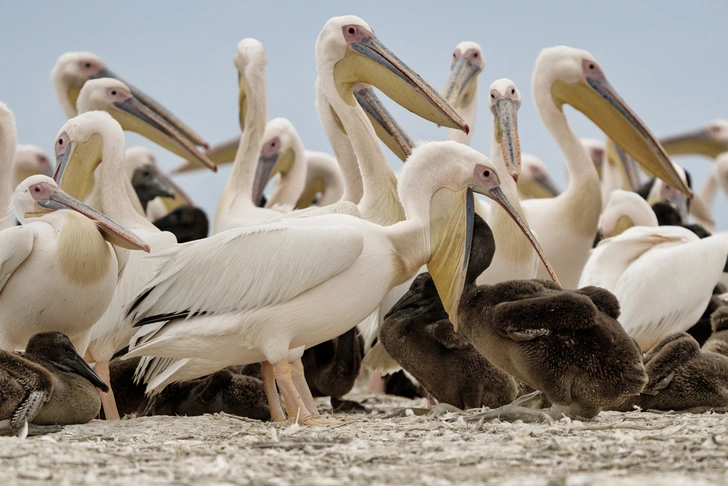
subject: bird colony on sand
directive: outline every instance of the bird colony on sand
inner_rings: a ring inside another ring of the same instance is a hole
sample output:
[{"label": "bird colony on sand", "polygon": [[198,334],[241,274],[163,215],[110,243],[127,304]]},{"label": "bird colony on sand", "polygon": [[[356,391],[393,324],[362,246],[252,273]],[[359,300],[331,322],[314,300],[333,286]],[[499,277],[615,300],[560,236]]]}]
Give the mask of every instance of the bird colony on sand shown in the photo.
[{"label": "bird colony on sand", "polygon": [[[559,190],[539,158],[520,153],[517,117],[523,95],[510,79],[496,79],[485,95],[494,122],[490,157],[469,148],[478,107],[479,77],[486,65],[479,44],[464,41],[455,48],[448,82],[440,94],[387,48],[363,19],[346,16],[329,19],[316,39],[316,108],[335,155],[306,150],[294,126],[284,117],[268,120],[264,47],[257,39],[242,39],[235,52],[241,137],[213,146],[150,97],[115,75],[97,55],[87,52],[64,53],[50,72],[55,92],[68,119],[54,140],[55,168],[42,148],[16,144],[14,114],[0,102],[0,201],[9,215],[0,221],[0,433],[21,436],[52,431],[62,425],[130,415],[226,413],[309,425],[337,423],[317,409],[314,396],[330,396],[335,410],[362,410],[363,405],[343,399],[362,370],[369,371],[371,387],[382,386],[380,374],[398,373],[409,388],[453,409],[490,408],[468,418],[569,416],[591,418],[602,410],[667,409],[699,411],[728,408],[728,311],[722,283],[728,255],[728,236],[715,231],[711,208],[719,187],[728,190],[728,122],[716,121],[700,130],[658,140],[608,82],[606,72],[589,52],[565,46],[544,49],[536,60],[531,94],[542,119],[564,155],[569,187]],[[233,163],[208,236],[208,218],[144,148],[125,146],[124,130],[136,132],[185,159],[172,173]],[[415,143],[381,103],[373,88],[420,117],[450,129],[449,141]],[[688,175],[669,155],[701,154],[715,159],[706,185],[694,196]],[[579,139],[567,122],[564,103],[587,115],[604,133],[607,141]],[[405,163],[398,177],[390,168],[380,141]]]}]

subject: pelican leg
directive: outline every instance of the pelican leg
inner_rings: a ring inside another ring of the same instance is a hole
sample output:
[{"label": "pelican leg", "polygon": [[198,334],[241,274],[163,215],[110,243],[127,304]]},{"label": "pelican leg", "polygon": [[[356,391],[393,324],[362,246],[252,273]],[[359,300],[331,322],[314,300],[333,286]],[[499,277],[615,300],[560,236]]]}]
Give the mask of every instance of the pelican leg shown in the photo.
[{"label": "pelican leg", "polygon": [[301,359],[298,359],[290,363],[292,372],[293,381],[303,401],[313,418],[317,419],[321,416],[318,411],[313,397],[305,378],[304,370]]},{"label": "pelican leg", "polygon": [[285,360],[281,360],[274,364],[273,367],[276,382],[285,402],[289,418],[294,421],[303,425],[320,425],[329,424],[333,422],[327,420],[314,418],[308,410],[301,397],[293,381],[291,365]]},{"label": "pelican leg", "polygon": [[264,360],[261,364],[261,372],[264,389],[269,405],[271,420],[275,422],[284,422],[286,418],[281,406],[279,393],[276,387],[275,376],[273,366],[270,362]]},{"label": "pelican leg", "polygon": [[29,422],[35,417],[42,407],[46,397],[45,391],[35,390],[30,392],[24,400],[20,403],[7,422],[6,426],[3,420],[3,425],[0,429],[0,435],[15,435],[21,438],[25,438],[28,434]]},{"label": "pelican leg", "polygon": [[94,370],[97,374],[109,387],[109,391],[105,393],[99,389],[97,389],[101,399],[104,415],[106,420],[119,420],[120,416],[116,404],[110,377],[109,362],[107,361],[100,361],[95,364]]}]

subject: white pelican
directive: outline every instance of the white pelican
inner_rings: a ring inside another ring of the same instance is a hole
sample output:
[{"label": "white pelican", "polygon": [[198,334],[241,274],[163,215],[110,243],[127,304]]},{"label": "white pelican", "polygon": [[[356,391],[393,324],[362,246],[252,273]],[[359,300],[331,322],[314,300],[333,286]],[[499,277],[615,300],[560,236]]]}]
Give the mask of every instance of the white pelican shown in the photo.
[{"label": "white pelican", "polygon": [[314,202],[319,206],[326,206],[334,203],[340,200],[344,192],[344,182],[343,175],[338,163],[334,157],[325,153],[305,150],[306,172],[306,184],[297,204],[297,208],[303,208],[311,206]]},{"label": "white pelican", "polygon": [[470,128],[470,132],[466,133],[460,130],[450,130],[448,139],[469,145],[476,120],[478,103],[477,97],[478,83],[478,77],[484,68],[485,64],[481,47],[477,43],[470,41],[465,41],[458,44],[453,52],[450,77],[442,94],[449,104],[458,111]]},{"label": "white pelican", "polygon": [[603,165],[606,148],[605,142],[601,140],[590,138],[581,138],[580,141],[585,146],[594,165],[599,175],[600,179],[603,177]]},{"label": "white pelican", "polygon": [[245,38],[238,43],[234,60],[238,72],[239,86],[239,119],[243,135],[240,139],[233,167],[219,201],[214,222],[214,232],[219,233],[233,228],[263,223],[281,215],[277,211],[256,206],[267,181],[267,176],[256,175],[267,119],[267,98],[265,80],[266,55],[262,44],[257,39]]},{"label": "white pelican", "polygon": [[[666,155],[647,128],[616,93],[592,55],[585,51],[564,46],[543,49],[536,62],[533,77],[533,95],[539,114],[564,154],[569,175],[569,186],[561,195],[550,199],[534,199],[521,202],[526,218],[532,225],[565,288],[575,288],[595,237],[602,205],[599,177],[586,149],[571,129],[562,110],[563,103],[567,103],[583,113],[595,123],[612,139],[649,170],[686,194],[691,194],[690,190],[679,177]],[[539,277],[547,276],[539,269]]]},{"label": "white pelican", "polygon": [[[201,358],[211,369],[195,369],[201,375],[228,365],[266,360],[273,364],[275,379],[286,403],[289,415],[304,424],[320,423],[299,362],[304,349],[344,333],[373,311],[391,288],[411,277],[427,263],[445,306],[457,326],[456,311],[464,275],[473,214],[472,194],[468,188],[486,195],[505,207],[527,232],[527,227],[502,193],[494,167],[484,155],[456,142],[434,142],[417,147],[403,169],[399,186],[400,198],[405,208],[406,220],[389,226],[381,226],[350,215],[332,214],[287,220],[257,227],[231,230],[193,244],[179,246],[158,256],[159,273],[140,293],[128,310],[136,325],[151,326],[154,337],[130,352],[129,356],[151,355],[178,358]],[[266,387],[273,418],[280,421],[284,416],[277,408],[274,387]],[[150,386],[160,385],[166,379],[162,374]],[[157,322],[170,320],[160,326]]]},{"label": "white pelican", "polygon": [[[80,115],[70,120],[62,127],[56,140],[55,150],[58,163],[55,176],[59,183],[69,194],[80,199],[87,195],[95,170],[99,166],[101,205],[100,209],[132,231],[149,244],[153,253],[175,246],[177,242],[173,234],[160,231],[134,209],[130,197],[137,198],[124,171],[124,136],[120,126],[106,111],[91,111]],[[122,308],[149,279],[153,273],[153,268],[135,253],[130,255],[111,302],[106,311],[93,328],[88,353],[96,364],[96,371],[108,382],[108,362],[115,352],[126,345],[133,332],[123,321]],[[101,397],[107,419],[118,417],[112,392]],[[162,121],[157,121],[158,126],[168,131],[170,137],[177,136],[173,128]],[[93,80],[86,83],[79,98],[83,97],[83,90],[92,89],[91,83],[101,82],[105,80]]]},{"label": "white pelican", "polygon": [[42,149],[34,145],[17,145],[13,163],[13,188],[17,186],[19,183],[32,175],[40,174],[48,176],[52,176],[53,170],[48,154]]},{"label": "white pelican", "polygon": [[52,179],[43,175],[35,175],[23,181],[15,190],[11,203],[15,216],[23,225],[6,229],[0,232],[0,349],[7,351],[24,348],[29,338],[38,332],[59,331],[68,336],[79,354],[83,355],[89,342],[91,327],[104,313],[115,291],[118,275],[124,265],[125,253],[119,254],[109,242],[129,248],[150,250],[144,241],[102,214],[64,193]]},{"label": "white pelican", "polygon": [[[51,72],[51,78],[57,98],[67,117],[71,118],[79,114],[77,110],[77,102],[81,89],[87,80],[101,78],[113,78],[122,80],[108,70],[103,60],[98,56],[90,52],[78,51],[64,53],[57,60]],[[183,135],[188,140],[195,145],[208,147],[207,142],[166,109],[151,98],[127,83],[128,88],[139,101],[154,112]],[[187,153],[179,155],[186,157]]]},{"label": "white pelican", "polygon": [[558,196],[561,192],[549,174],[545,163],[539,158],[533,155],[524,153],[521,157],[521,170],[518,181],[517,186],[519,193],[519,198],[523,200],[534,198],[548,198]]},{"label": "white pelican", "polygon": [[721,277],[728,254],[728,232],[701,239],[688,229],[676,226],[630,226],[641,223],[656,224],[652,210],[640,196],[615,190],[602,219],[601,231],[606,238],[592,251],[578,286],[595,285],[611,291],[619,299],[621,310],[619,321],[628,333],[638,341],[644,351],[669,334],[686,330],[696,323],[708,304],[714,287]]},{"label": "white pelican", "polygon": [[12,112],[5,103],[0,102],[0,230],[10,228],[14,223],[13,218],[9,211],[10,207],[10,200],[14,188],[12,184],[12,168],[16,147],[17,139],[15,119]]},{"label": "white pelican", "polygon": [[[512,80],[503,78],[492,83],[489,92],[490,110],[493,114],[493,131],[491,151],[491,159],[498,172],[504,176],[500,183],[504,193],[513,203],[514,209],[520,215],[524,214],[518,197],[517,182],[521,168],[521,156],[517,125],[517,112],[521,102],[521,96]],[[492,230],[497,250],[490,265],[477,279],[478,284],[493,284],[507,280],[518,279],[531,279],[537,275],[538,257],[529,241],[505,211],[500,206],[492,206],[486,220]]]},{"label": "white pelican", "polygon": [[[294,209],[306,183],[306,162],[303,144],[294,126],[289,120],[280,117],[270,120],[267,124],[262,138],[263,142],[256,170],[262,173],[256,176],[256,183],[264,184],[280,173],[280,179],[276,185],[265,206],[288,212]],[[254,195],[262,191],[263,187],[253,189]]]}]

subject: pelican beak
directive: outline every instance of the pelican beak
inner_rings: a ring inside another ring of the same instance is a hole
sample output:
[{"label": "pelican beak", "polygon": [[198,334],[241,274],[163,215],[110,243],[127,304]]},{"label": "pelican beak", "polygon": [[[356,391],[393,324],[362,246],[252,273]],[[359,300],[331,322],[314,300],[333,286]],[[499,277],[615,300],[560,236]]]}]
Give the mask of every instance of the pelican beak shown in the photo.
[{"label": "pelican beak", "polygon": [[345,55],[335,66],[334,73],[339,94],[350,106],[354,107],[356,103],[353,93],[353,85],[359,82],[368,83],[379,89],[401,106],[426,119],[441,126],[463,130],[467,133],[469,129],[462,118],[435,90],[384,46],[372,33],[358,41],[349,43]]},{"label": "pelican beak", "polygon": [[507,167],[512,178],[517,182],[521,167],[521,156],[520,143],[517,125],[517,111],[519,107],[519,102],[508,98],[501,98],[492,107],[494,118],[495,141],[499,144]]},{"label": "pelican beak", "polygon": [[181,133],[171,124],[147,106],[133,95],[123,101],[114,102],[113,107],[109,107],[109,113],[119,122],[123,129],[133,131],[140,134],[179,156],[187,158],[216,172],[217,166],[203,154]]},{"label": "pelican beak", "polygon": [[126,229],[114,221],[98,211],[83,203],[59,189],[50,194],[49,199],[43,199],[36,202],[43,210],[50,211],[65,209],[73,210],[85,216],[95,222],[107,241],[117,246],[133,250],[143,250],[150,253],[150,248],[148,244],[134,233]]},{"label": "pelican beak", "polygon": [[590,71],[593,66],[588,60],[583,60],[584,78],[571,84],[561,80],[555,81],[551,89],[552,96],[557,106],[561,107],[565,102],[584,114],[603,130],[605,134],[650,172],[691,198],[693,193],[672,165],[664,150],[644,124],[616,92],[599,70]]},{"label": "pelican beak", "polygon": [[367,115],[378,137],[398,158],[404,162],[410,155],[414,147],[414,143],[403,129],[391,115],[381,102],[374,92],[373,88],[369,85],[362,83],[357,83],[354,87],[354,96]]},{"label": "pelican beak", "polygon": [[436,192],[430,203],[430,259],[427,264],[428,270],[432,278],[445,310],[456,331],[458,327],[457,311],[462,293],[464,288],[471,248],[474,219],[474,200],[472,190],[454,191],[444,188]]},{"label": "pelican beak", "polygon": [[93,134],[88,140],[68,142],[63,152],[57,152],[56,160],[57,164],[53,178],[66,193],[79,200],[85,199],[93,184],[93,175],[102,158],[103,140],[99,134]]},{"label": "pelican beak", "polygon": [[533,178],[533,180],[528,182],[524,179],[521,179],[518,183],[518,189],[523,193],[533,198],[549,198],[558,196],[561,192],[552,179],[546,173]]},{"label": "pelican beak", "polygon": [[132,177],[132,184],[137,191],[146,191],[152,198],[156,197],[169,198],[174,198],[174,190],[169,183],[167,178],[161,173],[155,165],[151,164],[147,164],[137,168]]},{"label": "pelican beak", "polygon": [[706,129],[701,129],[687,133],[663,138],[660,142],[667,153],[671,155],[698,154],[713,158],[724,152],[728,151],[728,144],[718,139]]},{"label": "pelican beak", "polygon": [[[92,77],[92,79],[99,78],[113,78],[123,82],[130,88],[132,95],[149,109],[180,133],[193,145],[208,148],[209,144],[200,136],[160,104],[153,99],[114,74],[104,67],[97,75]],[[79,94],[76,93],[76,100]]]},{"label": "pelican beak", "polygon": [[279,152],[269,156],[261,156],[259,157],[254,178],[252,193],[252,199],[254,204],[258,205],[261,201],[265,187],[269,180],[274,175],[273,170],[280,156]]},{"label": "pelican beak", "polygon": [[473,94],[477,85],[477,78],[483,67],[475,66],[466,57],[460,57],[454,64],[450,76],[442,93],[443,98],[452,106],[461,109],[466,107],[472,102],[474,98]]},{"label": "pelican beak", "polygon": [[607,163],[611,165],[616,166],[620,174],[622,181],[622,187],[634,192],[638,190],[642,184],[641,179],[637,165],[634,159],[612,141],[608,138],[606,146],[606,155]]},{"label": "pelican beak", "polygon": [[[205,153],[206,157],[218,166],[228,164],[233,162],[237,154],[240,138],[239,136],[235,138],[210,147]],[[182,163],[170,171],[170,174],[174,174],[196,170],[200,168],[199,165],[187,160]]]},{"label": "pelican beak", "polygon": [[56,360],[48,359],[48,360],[53,366],[62,371],[74,373],[86,379],[103,392],[108,392],[109,389],[107,385],[95,372],[81,356],[74,352],[71,356],[62,356]]}]

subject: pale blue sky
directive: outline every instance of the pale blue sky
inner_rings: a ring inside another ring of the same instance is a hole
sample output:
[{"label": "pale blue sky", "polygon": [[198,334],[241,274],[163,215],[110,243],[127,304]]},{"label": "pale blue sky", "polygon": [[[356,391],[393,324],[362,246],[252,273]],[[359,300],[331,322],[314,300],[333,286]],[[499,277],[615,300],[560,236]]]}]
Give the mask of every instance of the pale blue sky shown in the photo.
[{"label": "pale blue sky", "polygon": [[[728,38],[725,34],[728,3],[721,1],[517,1],[403,2],[385,1],[255,2],[226,0],[217,2],[163,1],[90,2],[70,0],[49,5],[44,2],[6,2],[0,21],[0,98],[16,113],[19,142],[36,144],[49,151],[65,117],[54,97],[49,75],[57,57],[68,50],[87,50],[100,55],[112,70],[159,101],[214,144],[237,134],[237,79],[232,60],[238,40],[253,36],[264,44],[268,57],[267,79],[270,117],[284,116],[295,124],[307,148],[331,152],[314,107],[314,42],[323,24],[334,15],[355,14],[367,21],[382,42],[438,90],[448,78],[451,52],[459,41],[474,40],[483,47],[486,66],[480,78],[481,92],[496,78],[512,78],[525,98],[518,116],[522,150],[542,157],[562,189],[566,184],[561,154],[538,117],[532,99],[530,85],[534,61],[542,48],[562,44],[589,50],[600,63],[612,85],[658,136],[699,127],[716,118],[728,118],[727,66]],[[218,174],[200,172],[177,179],[212,217],[229,170],[223,167]],[[445,140],[447,132],[419,119],[388,102],[393,112],[414,140]],[[492,122],[486,104],[481,103],[472,146],[488,155]],[[169,168],[179,163],[177,157],[133,134],[127,134],[127,146],[142,144],[151,147],[163,167]],[[602,138],[601,132],[581,115],[569,109],[569,120],[579,136]],[[708,158],[679,158],[701,185],[709,166]],[[714,209],[719,229],[728,229],[726,195],[720,194]],[[401,163],[390,156],[391,165],[398,171]]]}]

